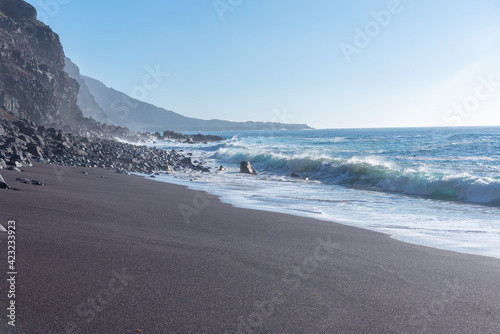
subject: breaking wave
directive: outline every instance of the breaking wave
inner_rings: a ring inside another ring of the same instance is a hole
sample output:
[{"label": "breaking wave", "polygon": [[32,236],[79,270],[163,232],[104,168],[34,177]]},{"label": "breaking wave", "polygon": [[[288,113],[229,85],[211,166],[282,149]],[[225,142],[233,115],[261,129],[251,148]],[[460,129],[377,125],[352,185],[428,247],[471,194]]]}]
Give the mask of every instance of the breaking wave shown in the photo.
[{"label": "breaking wave", "polygon": [[227,147],[221,147],[214,153],[213,158],[229,163],[239,164],[242,160],[249,161],[260,170],[274,174],[286,175],[292,172],[298,173],[307,178],[331,185],[338,185],[353,188],[399,193],[426,197],[426,198],[487,204],[500,206],[500,178],[477,176],[466,173],[451,174],[444,172],[434,172],[400,168],[397,164],[389,162],[379,157],[354,157],[347,159],[340,159],[325,155],[312,156],[307,154],[290,156],[266,151],[251,150],[233,145]]}]

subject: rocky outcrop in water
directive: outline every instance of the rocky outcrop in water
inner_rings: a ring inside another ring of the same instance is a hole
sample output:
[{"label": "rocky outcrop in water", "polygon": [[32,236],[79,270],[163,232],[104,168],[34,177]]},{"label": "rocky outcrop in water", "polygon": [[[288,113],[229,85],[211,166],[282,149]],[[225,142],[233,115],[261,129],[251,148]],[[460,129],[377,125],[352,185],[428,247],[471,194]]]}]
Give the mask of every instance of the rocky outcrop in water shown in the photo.
[{"label": "rocky outcrop in water", "polygon": [[199,143],[203,143],[220,141],[226,139],[216,135],[207,135],[197,134],[193,135],[187,134],[183,134],[171,131],[164,131],[162,135],[158,132],[152,135],[159,140],[166,140],[181,141],[192,144]]},{"label": "rocky outcrop in water", "polygon": [[294,172],[292,173],[291,173],[290,177],[294,178],[308,181],[309,179],[302,176]]},{"label": "rocky outcrop in water", "polygon": [[257,175],[259,174],[257,170],[252,166],[250,162],[244,161],[242,161],[240,165],[240,172],[243,173],[248,174]]}]

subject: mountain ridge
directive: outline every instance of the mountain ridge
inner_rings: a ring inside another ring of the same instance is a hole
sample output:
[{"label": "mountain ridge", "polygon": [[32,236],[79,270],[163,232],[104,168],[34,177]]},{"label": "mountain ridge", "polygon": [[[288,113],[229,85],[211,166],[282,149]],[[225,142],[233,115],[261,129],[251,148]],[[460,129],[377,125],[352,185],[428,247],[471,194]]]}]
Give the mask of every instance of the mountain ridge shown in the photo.
[{"label": "mountain ridge", "polygon": [[81,75],[79,68],[66,57],[58,34],[42,22],[37,19],[37,10],[24,0],[0,0],[0,108],[14,117],[45,126],[77,132],[82,134],[88,132],[103,133],[115,127],[117,132],[122,133],[127,128],[132,130],[145,132],[184,131],[261,130],[296,129],[309,129],[306,124],[287,124],[259,122],[234,122],[216,119],[206,120],[189,117],[134,99],[123,93],[108,87],[100,81]]},{"label": "mountain ridge", "polygon": [[[66,58],[67,70],[70,75],[78,82],[83,82],[79,85],[88,90],[111,123],[114,125],[126,127],[133,130],[154,132],[168,129],[174,131],[213,131],[236,130],[278,130],[285,129],[289,130],[310,129],[306,124],[288,124],[272,122],[256,122],[252,121],[242,122],[235,122],[216,119],[206,120],[184,116],[173,111],[158,107],[152,104],[135,99],[126,94],[107,86],[98,80],[81,74],[72,67],[79,68],[68,58]],[[87,103],[79,98],[78,103],[82,111],[93,109]],[[89,112],[86,116],[90,116]]]},{"label": "mountain ridge", "polygon": [[69,76],[76,80],[80,87],[77,98],[77,103],[82,113],[86,117],[90,117],[100,122],[105,123],[111,123],[111,122],[102,108],[98,105],[86,84],[86,83],[81,77],[79,67],[75,64],[67,57],[65,59],[65,70]]}]

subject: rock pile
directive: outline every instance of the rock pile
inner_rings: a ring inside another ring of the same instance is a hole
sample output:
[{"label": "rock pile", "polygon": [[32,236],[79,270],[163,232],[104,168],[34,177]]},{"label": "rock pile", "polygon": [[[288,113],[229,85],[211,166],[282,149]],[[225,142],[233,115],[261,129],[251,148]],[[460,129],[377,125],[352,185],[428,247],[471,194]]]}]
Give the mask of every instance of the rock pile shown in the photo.
[{"label": "rock pile", "polygon": [[[188,169],[210,172],[209,168],[174,150],[169,152],[159,149],[119,142],[111,139],[91,138],[70,133],[52,128],[46,128],[24,120],[10,121],[0,117],[0,168],[30,166],[34,161],[38,161],[68,165],[112,169],[122,173],[136,172],[150,173]],[[148,137],[137,135],[136,139],[143,140]],[[204,138],[206,142],[211,138]]]},{"label": "rock pile", "polygon": [[181,141],[187,143],[205,143],[209,142],[220,141],[224,139],[224,138],[214,135],[204,135],[200,134],[192,135],[183,134],[171,131],[164,131],[162,135],[158,132],[151,135],[158,140],[172,140]]}]

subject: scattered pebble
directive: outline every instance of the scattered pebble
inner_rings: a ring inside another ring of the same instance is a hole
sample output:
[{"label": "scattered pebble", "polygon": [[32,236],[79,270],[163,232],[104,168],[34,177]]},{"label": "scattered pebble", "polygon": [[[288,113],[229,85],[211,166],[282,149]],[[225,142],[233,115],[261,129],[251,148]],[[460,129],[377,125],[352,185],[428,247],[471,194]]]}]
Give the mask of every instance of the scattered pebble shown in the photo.
[{"label": "scattered pebble", "polygon": [[1,175],[0,176],[0,189],[10,189],[8,190],[12,189],[5,181]]},{"label": "scattered pebble", "polygon": [[40,181],[36,180],[32,180],[31,183],[34,185],[40,186],[44,186],[44,183]]},{"label": "scattered pebble", "polygon": [[40,181],[36,180],[32,180],[24,178],[16,178],[16,181],[19,181],[26,184],[31,184],[39,186],[44,186],[44,183]]}]

